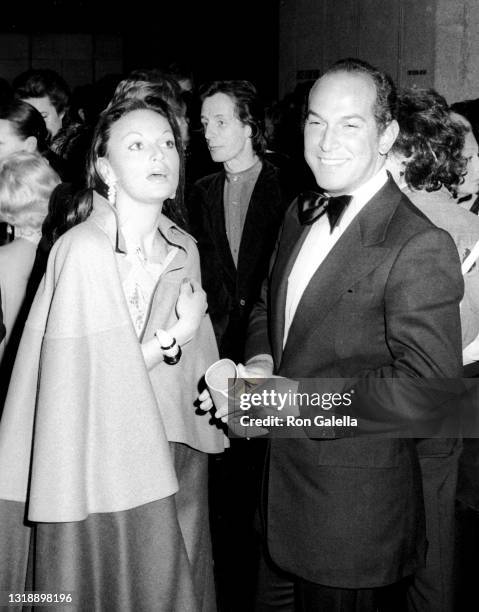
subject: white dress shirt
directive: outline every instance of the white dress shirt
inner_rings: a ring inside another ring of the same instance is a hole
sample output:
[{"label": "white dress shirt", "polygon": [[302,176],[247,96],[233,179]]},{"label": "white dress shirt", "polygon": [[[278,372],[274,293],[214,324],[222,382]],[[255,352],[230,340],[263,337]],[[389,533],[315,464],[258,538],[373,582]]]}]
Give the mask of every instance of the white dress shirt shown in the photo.
[{"label": "white dress shirt", "polygon": [[299,303],[304,292],[312,277],[338,240],[359,212],[384,185],[388,181],[387,170],[383,167],[370,179],[350,194],[353,198],[331,233],[328,215],[324,214],[316,221],[312,225],[308,234],[301,248],[288,278],[288,282],[285,313],[285,324],[283,342],[283,348],[286,343],[290,328]]}]

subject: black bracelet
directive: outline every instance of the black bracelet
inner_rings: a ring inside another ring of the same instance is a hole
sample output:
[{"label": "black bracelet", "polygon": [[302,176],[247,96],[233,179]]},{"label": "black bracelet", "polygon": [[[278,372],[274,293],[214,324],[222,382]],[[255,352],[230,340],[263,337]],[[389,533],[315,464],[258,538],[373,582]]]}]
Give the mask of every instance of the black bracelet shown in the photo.
[{"label": "black bracelet", "polygon": [[180,346],[178,344],[178,350],[175,356],[169,356],[165,354],[163,357],[164,362],[168,365],[174,365],[178,363],[179,362],[182,355],[182,351]]},{"label": "black bracelet", "polygon": [[172,342],[169,346],[162,346],[160,343],[160,348],[164,351],[169,350],[172,348],[176,345],[176,338],[174,338],[173,337]]}]

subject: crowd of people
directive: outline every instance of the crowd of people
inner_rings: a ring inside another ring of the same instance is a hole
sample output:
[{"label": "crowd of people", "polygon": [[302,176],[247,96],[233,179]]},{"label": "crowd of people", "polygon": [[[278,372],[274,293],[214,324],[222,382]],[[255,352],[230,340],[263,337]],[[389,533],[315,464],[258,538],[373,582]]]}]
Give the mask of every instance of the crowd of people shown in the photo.
[{"label": "crowd of people", "polygon": [[[411,395],[406,408],[376,381],[458,380],[479,377],[479,161],[477,108],[473,100],[449,105],[435,89],[397,90],[388,75],[357,58],[337,61],[315,83],[301,84],[294,93],[265,107],[253,82],[222,79],[196,87],[192,73],[179,65],[109,77],[73,91],[54,70],[28,70],[0,89],[0,592],[20,595],[10,605],[28,608],[27,593],[71,593],[71,610],[197,612],[460,612],[475,593],[473,569],[479,566],[471,541],[479,542],[479,446],[464,430],[453,436],[353,435],[343,429],[307,427],[284,436],[274,430],[250,439],[230,435],[228,410],[216,409],[204,381],[205,371],[221,357],[235,361],[240,378],[294,391],[368,392],[375,412],[360,406],[350,415],[372,420],[401,417],[421,423],[431,411]],[[284,413],[303,422],[330,415],[327,408],[290,403]],[[278,410],[259,405],[255,413],[260,419],[278,415]]]}]

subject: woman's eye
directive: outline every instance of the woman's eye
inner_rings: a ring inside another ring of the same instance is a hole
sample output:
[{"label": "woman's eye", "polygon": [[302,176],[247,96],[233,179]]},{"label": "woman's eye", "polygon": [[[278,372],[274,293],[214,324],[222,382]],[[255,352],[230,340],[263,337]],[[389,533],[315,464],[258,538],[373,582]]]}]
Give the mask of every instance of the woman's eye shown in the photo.
[{"label": "woman's eye", "polygon": [[164,141],[164,146],[168,149],[174,149],[175,147],[175,141],[171,139]]},{"label": "woman's eye", "polygon": [[143,144],[141,142],[137,141],[128,146],[129,150],[134,150],[132,151],[140,150],[143,148]]}]

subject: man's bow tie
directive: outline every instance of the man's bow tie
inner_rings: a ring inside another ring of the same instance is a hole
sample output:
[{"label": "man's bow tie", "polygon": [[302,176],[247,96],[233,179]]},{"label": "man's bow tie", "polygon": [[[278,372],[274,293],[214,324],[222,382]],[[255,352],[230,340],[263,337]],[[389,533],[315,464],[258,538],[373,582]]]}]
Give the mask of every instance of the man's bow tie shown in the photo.
[{"label": "man's bow tie", "polygon": [[309,225],[313,223],[325,213],[327,213],[330,225],[331,232],[338,222],[344,210],[352,200],[352,196],[345,195],[334,197],[330,197],[311,191],[306,191],[299,195],[298,200],[298,217],[301,224],[305,225]]}]

